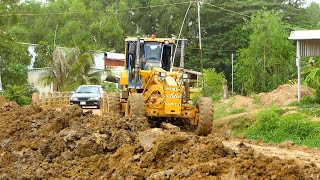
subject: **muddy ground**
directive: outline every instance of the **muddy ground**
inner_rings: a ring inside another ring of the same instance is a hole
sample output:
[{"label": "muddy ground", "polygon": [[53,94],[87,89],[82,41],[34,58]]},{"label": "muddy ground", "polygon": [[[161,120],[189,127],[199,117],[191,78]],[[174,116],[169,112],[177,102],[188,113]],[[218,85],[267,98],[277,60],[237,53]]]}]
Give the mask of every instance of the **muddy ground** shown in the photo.
[{"label": "muddy ground", "polygon": [[265,156],[244,143],[237,143],[236,149],[227,147],[224,142],[228,141],[224,133],[215,133],[205,137],[196,136],[194,133],[181,130],[177,127],[170,124],[163,124],[158,128],[151,128],[144,118],[125,119],[121,114],[109,114],[102,117],[93,114],[90,110],[86,112],[75,106],[64,108],[60,111],[53,109],[44,110],[38,106],[33,105],[21,107],[14,103],[0,99],[0,179],[315,179],[319,178],[320,170],[315,163],[304,163],[298,162],[298,158],[293,159]]}]

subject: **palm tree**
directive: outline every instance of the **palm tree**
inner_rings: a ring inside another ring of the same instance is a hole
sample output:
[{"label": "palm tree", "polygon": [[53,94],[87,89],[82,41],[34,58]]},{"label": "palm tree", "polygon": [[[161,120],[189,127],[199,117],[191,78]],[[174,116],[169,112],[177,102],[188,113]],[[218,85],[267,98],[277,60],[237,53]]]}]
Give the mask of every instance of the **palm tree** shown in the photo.
[{"label": "palm tree", "polygon": [[60,47],[56,47],[52,54],[52,60],[49,64],[50,69],[43,79],[46,85],[47,85],[53,82],[56,87],[56,91],[67,91],[72,90],[78,86],[82,84],[100,84],[101,80],[100,79],[100,72],[92,72],[92,66],[94,65],[94,61],[92,55],[86,51],[82,53],[80,49],[76,48],[63,50]]}]

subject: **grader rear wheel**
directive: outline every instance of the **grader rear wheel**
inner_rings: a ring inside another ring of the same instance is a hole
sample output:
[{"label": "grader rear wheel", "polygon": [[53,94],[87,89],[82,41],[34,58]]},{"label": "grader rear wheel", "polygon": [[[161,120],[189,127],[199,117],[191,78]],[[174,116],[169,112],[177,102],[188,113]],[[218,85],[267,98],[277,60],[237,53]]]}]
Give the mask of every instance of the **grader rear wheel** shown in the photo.
[{"label": "grader rear wheel", "polygon": [[145,115],[144,99],[143,94],[135,93],[131,93],[129,96],[126,108],[125,116],[128,117],[134,117],[132,116],[140,117],[144,117]]},{"label": "grader rear wheel", "polygon": [[107,112],[119,112],[120,110],[120,97],[119,93],[113,92],[107,94],[107,100],[106,104]]},{"label": "grader rear wheel", "polygon": [[203,97],[201,98],[200,98],[197,104],[197,106],[199,110],[199,115],[198,124],[196,128],[195,133],[198,135],[204,135],[204,136],[211,133],[213,120],[213,104],[211,99],[207,97]]}]

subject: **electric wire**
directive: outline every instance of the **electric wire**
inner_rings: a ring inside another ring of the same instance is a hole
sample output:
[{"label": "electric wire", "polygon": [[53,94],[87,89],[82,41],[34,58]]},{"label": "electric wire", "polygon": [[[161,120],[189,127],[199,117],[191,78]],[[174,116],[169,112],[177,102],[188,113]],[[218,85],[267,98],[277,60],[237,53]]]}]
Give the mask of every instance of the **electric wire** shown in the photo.
[{"label": "electric wire", "polygon": [[[60,15],[79,14],[100,13],[107,12],[114,12],[126,10],[131,10],[129,11],[135,10],[151,8],[163,7],[168,6],[179,5],[191,3],[195,3],[198,1],[191,1],[187,2],[182,2],[163,4],[153,5],[137,7],[133,7],[124,9],[118,9],[114,10],[114,9],[99,11],[78,12],[63,12],[45,13],[16,13],[0,14],[0,17],[7,16],[39,16],[56,15]],[[222,7],[206,2],[204,2],[204,4],[226,11],[236,14],[246,17],[251,18],[249,15],[244,14],[228,9]]]},{"label": "electric wire", "polygon": [[246,17],[251,18],[251,16],[237,12],[232,10],[228,9],[215,5],[205,2],[205,4],[219,9],[230,12],[236,14]]},{"label": "electric wire", "polygon": [[[184,17],[180,30],[178,37],[178,39],[180,39],[183,27],[184,27],[184,24],[189,11],[192,4],[191,0],[190,3]],[[170,70],[174,69],[173,68],[174,63],[177,49],[179,45],[179,41],[176,42],[178,43],[176,43],[174,52],[173,57],[171,64],[171,66]]]},{"label": "electric wire", "polygon": [[167,6],[180,5],[184,4],[193,3],[197,1],[190,1],[188,2],[182,2],[166,4],[151,5],[147,6],[136,7],[136,8],[134,7],[122,9],[110,10],[97,11],[79,12],[64,12],[46,13],[16,13],[0,14],[0,16],[39,16],[56,15],[60,15],[77,14],[84,14],[95,13],[110,12],[114,12],[126,10],[131,10],[129,11],[135,10],[151,8],[154,8]]}]

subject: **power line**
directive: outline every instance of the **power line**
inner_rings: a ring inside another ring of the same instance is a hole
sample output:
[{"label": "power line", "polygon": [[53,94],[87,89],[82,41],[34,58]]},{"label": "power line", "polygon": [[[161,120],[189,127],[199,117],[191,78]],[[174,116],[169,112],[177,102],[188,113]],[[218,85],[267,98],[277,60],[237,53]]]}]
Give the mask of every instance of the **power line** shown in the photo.
[{"label": "power line", "polygon": [[226,11],[237,14],[243,16],[250,18],[251,18],[251,16],[237,12],[232,10],[228,9],[215,5],[205,2],[205,4],[206,4],[213,7]]},{"label": "power line", "polygon": [[[124,9],[110,10],[97,11],[79,12],[64,12],[46,13],[16,13],[0,14],[0,17],[7,16],[40,16],[55,15],[59,15],[78,14],[83,14],[96,13],[109,12],[113,12],[127,10],[137,10],[142,9],[153,8],[169,6],[187,4],[191,3],[195,3],[198,1],[190,1],[188,2],[181,2],[175,3],[163,4],[144,6],[138,7],[134,8],[134,7]],[[243,16],[250,18],[252,18],[248,15],[244,14],[228,9],[212,4],[205,2],[204,3],[204,4],[226,11]]]},{"label": "power line", "polygon": [[113,12],[125,10],[136,10],[141,9],[154,8],[168,6],[179,5],[193,3],[197,1],[190,1],[188,2],[183,2],[175,3],[165,4],[153,5],[138,7],[134,8],[134,7],[124,9],[110,10],[97,11],[81,12],[66,12],[48,13],[14,13],[4,14],[0,14],[0,16],[38,16],[55,15],[60,15],[77,14],[83,14],[94,13],[109,12]]}]

